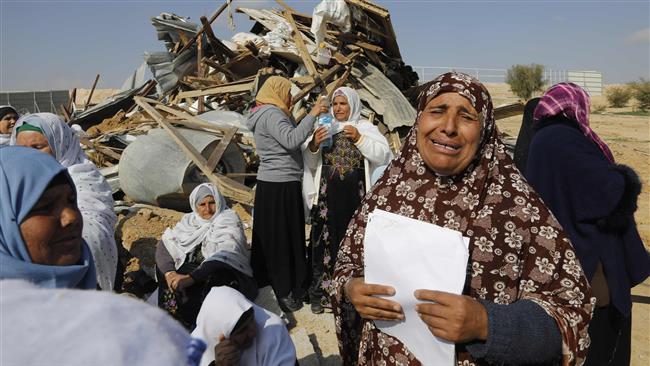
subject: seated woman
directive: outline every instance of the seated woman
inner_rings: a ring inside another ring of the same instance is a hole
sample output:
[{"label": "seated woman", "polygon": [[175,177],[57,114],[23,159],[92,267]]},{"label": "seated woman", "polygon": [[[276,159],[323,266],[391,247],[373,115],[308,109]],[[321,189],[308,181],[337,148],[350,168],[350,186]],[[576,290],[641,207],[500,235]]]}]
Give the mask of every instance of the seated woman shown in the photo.
[{"label": "seated woman", "polygon": [[614,365],[629,365],[631,346],[631,288],[644,281],[650,275],[650,258],[639,235],[634,218],[641,186],[639,178],[631,168],[616,163],[610,149],[589,126],[589,95],[579,86],[572,83],[560,83],[550,88],[543,96],[534,112],[533,125],[537,131],[531,142],[526,175],[527,179],[548,205],[570,238],[596,297],[596,307],[589,328],[591,344],[585,365],[599,365],[608,360]]},{"label": "seated woman", "polygon": [[239,292],[230,287],[213,287],[206,297],[197,319],[197,325],[192,333],[193,337],[203,340],[207,345],[199,366],[255,366],[259,365],[272,366],[292,366],[297,365],[295,349],[284,322],[280,317],[260,307],[248,300]]},{"label": "seated woman", "polygon": [[18,113],[15,108],[7,105],[2,105],[4,106],[0,106],[0,146],[5,145],[9,145],[11,138],[12,131],[18,117]]},{"label": "seated woman", "polygon": [[468,75],[454,72],[443,74],[424,86],[418,100],[417,119],[400,152],[363,201],[342,242],[334,273],[336,291],[333,298],[340,352],[345,364],[422,365],[401,341],[379,330],[372,320],[398,321],[404,318],[401,306],[390,298],[396,290],[386,284],[369,284],[364,281],[364,236],[369,213],[379,209],[458,231],[470,239],[467,277],[462,295],[421,289],[414,292],[415,309],[434,336],[456,344],[456,358],[459,365],[510,364],[537,364],[559,362],[579,365],[584,361],[589,343],[587,328],[593,307],[588,284],[571,245],[557,221],[518,172],[498,135],[489,91],[479,81]]},{"label": "seated woman", "polygon": [[0,150],[0,279],[23,279],[34,283],[42,287],[92,289],[96,288],[95,267],[88,247],[82,238],[82,218],[76,203],[77,199],[74,185],[65,168],[50,156],[29,148],[4,146]]},{"label": "seated woman", "polygon": [[235,288],[251,300],[257,296],[257,287],[250,264],[250,249],[247,245],[242,223],[238,215],[232,210],[228,208],[225,199],[212,183],[205,183],[198,186],[191,192],[189,200],[193,212],[184,215],[179,223],[172,229],[166,229],[156,249],[156,261],[159,286],[159,305],[168,311],[189,328],[193,327],[204,297],[212,286],[229,286]]},{"label": "seated woman", "polygon": [[83,217],[83,231],[82,236],[90,248],[96,267],[98,285],[103,290],[112,291],[115,283],[118,262],[117,249],[114,236],[114,230],[117,218],[113,210],[114,203],[110,186],[99,172],[95,164],[91,162],[81,148],[78,138],[70,127],[59,117],[50,113],[38,113],[21,117],[16,123],[12,136],[11,145],[31,147],[54,156],[57,161],[66,168],[76,188],[78,205]]},{"label": "seated woman", "polygon": [[188,348],[192,343],[189,333],[166,313],[141,301],[105,291],[84,291],[65,289],[43,289],[21,280],[2,280],[0,284],[0,317],[3,321],[0,331],[0,365],[58,365],[75,366],[98,365],[124,366],[143,365],[170,366],[188,365]]},{"label": "seated woman", "polygon": [[[371,186],[371,174],[380,166],[388,164],[392,156],[388,143],[376,126],[361,117],[362,104],[356,91],[348,87],[340,87],[334,91],[330,112],[334,117],[330,130],[325,127],[319,127],[303,146],[303,154],[305,165],[303,180],[303,194],[310,212],[312,228],[311,235],[311,258],[312,276],[309,291],[311,310],[315,313],[323,313],[323,306],[329,307],[329,286],[338,249],[350,219]],[[322,142],[331,134],[332,144],[321,149]]]}]

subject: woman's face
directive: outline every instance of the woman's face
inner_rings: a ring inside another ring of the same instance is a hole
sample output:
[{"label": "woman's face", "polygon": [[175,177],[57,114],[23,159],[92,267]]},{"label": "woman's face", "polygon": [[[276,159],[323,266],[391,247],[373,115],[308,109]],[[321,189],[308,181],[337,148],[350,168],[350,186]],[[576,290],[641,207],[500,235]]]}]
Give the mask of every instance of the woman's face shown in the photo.
[{"label": "woman's face", "polygon": [[287,97],[285,99],[285,104],[290,111],[292,107],[292,97],[291,93],[288,93]]},{"label": "woman's face", "polygon": [[446,176],[459,174],[470,164],[477,152],[480,142],[480,123],[478,114],[467,98],[453,92],[440,94],[429,102],[420,115],[417,136],[417,148],[427,166],[438,174]]},{"label": "woman's face", "polygon": [[334,115],[337,121],[347,121],[350,116],[350,106],[346,97],[341,95],[335,97],[333,101],[332,107]]},{"label": "woman's face", "polygon": [[69,183],[62,182],[49,187],[43,194],[20,225],[20,231],[28,252],[33,263],[62,266],[78,263],[81,257],[82,247],[82,233],[83,223],[81,214],[77,206],[76,194]]},{"label": "woman's face", "polygon": [[214,198],[212,195],[208,195],[199,202],[197,206],[197,211],[199,215],[202,219],[208,220],[212,218],[216,211],[216,203]]},{"label": "woman's face", "polygon": [[16,145],[20,146],[31,147],[54,156],[53,152],[46,137],[42,134],[36,131],[21,131],[16,137]]},{"label": "woman's face", "polygon": [[11,112],[6,114],[1,118],[0,119],[0,134],[11,134],[13,127],[14,126],[17,119],[17,115],[15,113]]}]

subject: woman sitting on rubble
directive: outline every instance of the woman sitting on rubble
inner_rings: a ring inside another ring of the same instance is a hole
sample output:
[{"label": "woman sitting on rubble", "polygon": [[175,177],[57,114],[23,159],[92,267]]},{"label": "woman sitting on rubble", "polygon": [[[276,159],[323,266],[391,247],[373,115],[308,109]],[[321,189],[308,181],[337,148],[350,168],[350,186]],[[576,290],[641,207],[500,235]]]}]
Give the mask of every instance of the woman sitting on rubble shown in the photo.
[{"label": "woman sitting on rubble", "polygon": [[[459,365],[512,364],[582,364],[589,345],[587,329],[593,307],[588,284],[572,246],[558,222],[514,166],[496,129],[491,98],[485,86],[469,75],[452,72],[441,75],[424,86],[418,99],[417,118],[400,152],[365,198],[351,223],[341,245],[334,272],[335,292],[332,298],[341,355],[345,364],[421,365],[427,360],[418,360],[402,341],[381,331],[373,320],[404,321],[403,306],[391,299],[396,290],[388,284],[371,284],[364,281],[364,240],[369,214],[378,209],[454,230],[469,238],[469,258],[464,289],[460,295],[423,288],[413,292],[414,309],[434,336],[455,344],[455,357]],[[409,243],[394,242],[399,247]]]},{"label": "woman sitting on rubble", "polygon": [[[334,91],[330,112],[334,117],[331,128],[319,127],[303,146],[303,154],[305,165],[303,181],[303,192],[311,218],[311,260],[312,276],[309,291],[312,313],[323,313],[323,306],[329,307],[330,299],[329,286],[339,246],[349,222],[364,196],[371,186],[371,177],[376,168],[389,163],[392,156],[387,140],[373,124],[361,117],[362,103],[356,91],[348,87],[340,87]],[[327,147],[321,144],[330,137],[332,142]]]},{"label": "woman sitting on rubble", "polygon": [[613,365],[630,365],[632,303],[630,289],[645,280],[650,275],[650,258],[639,235],[634,218],[641,186],[639,178],[631,168],[616,163],[610,149],[589,126],[590,99],[586,91],[574,83],[560,83],[550,88],[542,97],[534,112],[533,125],[536,131],[530,146],[526,176],[529,182],[539,193],[569,236],[591,285],[596,301],[596,307],[589,328],[591,344],[585,365],[600,365],[608,361]]},{"label": "woman sitting on rubble", "polygon": [[271,284],[282,310],[289,312],[301,309],[307,273],[307,262],[305,254],[305,223],[302,190],[303,161],[301,146],[313,130],[315,120],[319,114],[327,112],[327,107],[319,100],[308,115],[297,125],[290,113],[291,99],[291,83],[288,79],[277,76],[270,76],[256,94],[256,104],[246,122],[247,127],[253,131],[258,155],[260,159],[255,196],[253,220],[252,264],[258,285],[262,287]]},{"label": "woman sitting on rubble", "polygon": [[77,203],[83,217],[83,237],[90,248],[96,268],[98,285],[102,290],[112,291],[115,282],[118,262],[117,251],[114,235],[114,230],[117,218],[113,210],[114,203],[110,187],[93,162],[90,161],[80,146],[79,139],[71,128],[58,116],[50,113],[38,113],[21,117],[16,123],[12,136],[11,145],[31,147],[54,156],[57,161],[66,168],[76,187]]},{"label": "woman sitting on rubble", "polygon": [[206,293],[213,286],[229,286],[238,290],[251,300],[257,296],[257,288],[250,265],[250,250],[247,245],[242,223],[236,212],[227,207],[225,199],[212,183],[205,183],[198,186],[191,192],[189,200],[192,212],[184,215],[172,230],[167,228],[156,248],[156,261],[159,286],[159,305],[191,329],[194,325],[198,313]]},{"label": "woman sitting on rubble", "polygon": [[295,348],[283,320],[278,316],[251,302],[238,292],[228,287],[213,287],[206,297],[197,319],[197,325],[192,333],[193,337],[203,340],[207,346],[199,366],[255,366],[259,365],[288,366],[297,365]]},{"label": "woman sitting on rubble", "polygon": [[0,150],[0,279],[24,279],[41,287],[62,288],[95,289],[97,284],[93,260],[88,247],[82,237],[82,217],[77,205],[77,197],[74,184],[66,169],[50,156],[29,148],[4,146]]},{"label": "woman sitting on rubble", "polygon": [[9,145],[10,143],[12,131],[18,117],[18,113],[15,108],[7,105],[2,105],[4,106],[0,106],[0,146],[5,145]]}]

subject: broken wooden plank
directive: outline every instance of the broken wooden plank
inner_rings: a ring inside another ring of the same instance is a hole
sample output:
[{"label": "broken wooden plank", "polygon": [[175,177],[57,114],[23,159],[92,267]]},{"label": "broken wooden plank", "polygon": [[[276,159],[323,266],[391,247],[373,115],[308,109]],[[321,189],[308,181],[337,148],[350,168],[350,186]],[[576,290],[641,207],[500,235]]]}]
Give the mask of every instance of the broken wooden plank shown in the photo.
[{"label": "broken wooden plank", "polygon": [[195,90],[184,92],[180,92],[177,97],[181,99],[188,98],[193,98],[205,96],[229,93],[246,92],[250,92],[253,86],[253,82],[243,84],[227,85],[223,85],[208,89],[200,90]]},{"label": "broken wooden plank", "polygon": [[524,111],[524,104],[520,102],[514,103],[494,108],[494,116],[495,120],[498,120],[518,115],[522,115]]},{"label": "broken wooden plank", "polygon": [[[291,11],[285,11],[284,14],[292,29],[292,36],[301,58],[311,77],[315,77],[319,74],[309,52],[308,51],[304,42],[302,33],[297,26]],[[284,3],[280,0],[275,0],[280,3]]]},{"label": "broken wooden plank", "polygon": [[102,154],[106,155],[115,160],[119,161],[121,157],[121,155],[109,149],[97,144],[93,143],[92,141],[85,137],[80,137],[79,139],[82,144],[88,147],[97,151]]},{"label": "broken wooden plank", "polygon": [[213,171],[216,167],[224,153],[226,149],[235,135],[238,129],[235,127],[229,129],[226,133],[222,138],[209,157],[207,163],[207,167]]},{"label": "broken wooden plank", "polygon": [[227,62],[226,58],[232,58],[236,56],[236,53],[231,50],[216,37],[207,18],[205,16],[201,16],[200,19],[202,23],[205,34],[209,44],[213,49],[215,55],[220,58],[223,63]]},{"label": "broken wooden plank", "polygon": [[[192,39],[185,43],[183,47],[177,54],[178,55],[182,54],[186,50],[192,46],[196,41],[199,36],[205,31],[206,25],[204,25],[196,34]],[[208,21],[207,25],[210,26],[224,10],[228,7],[232,0],[226,0],[224,4],[212,15]]]},{"label": "broken wooden plank", "polygon": [[[323,83],[327,83],[339,70],[344,67],[342,64],[336,64],[329,69],[322,73],[320,78],[316,78],[313,82],[304,87],[300,92],[293,96],[292,101],[295,104],[312,90]],[[357,57],[361,52],[356,52],[347,57],[351,60]]]},{"label": "broken wooden plank", "polygon": [[148,114],[157,121],[160,126],[163,127],[170,136],[190,159],[205,175],[212,183],[216,185],[224,196],[246,205],[252,206],[254,199],[252,189],[225,176],[214,172],[208,167],[206,159],[166,120],[163,117],[150,103],[158,103],[155,101],[147,98],[139,97],[134,97],[136,103]]},{"label": "broken wooden plank", "polygon": [[87,109],[89,105],[95,89],[97,84],[100,77],[100,74],[97,74],[91,89],[84,107],[84,111],[85,110]]}]

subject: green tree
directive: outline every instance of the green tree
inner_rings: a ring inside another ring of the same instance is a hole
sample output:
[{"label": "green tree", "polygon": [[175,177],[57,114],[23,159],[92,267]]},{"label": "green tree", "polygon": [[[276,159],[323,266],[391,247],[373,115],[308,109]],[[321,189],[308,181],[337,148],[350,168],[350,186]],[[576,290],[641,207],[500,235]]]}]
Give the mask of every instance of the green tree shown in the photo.
[{"label": "green tree", "polygon": [[631,83],[629,85],[632,90],[632,94],[639,104],[639,108],[643,111],[650,110],[650,81],[643,78],[641,78],[640,81]]},{"label": "green tree", "polygon": [[506,83],[508,83],[513,93],[522,99],[527,100],[531,98],[534,92],[542,91],[544,86],[543,74],[544,72],[544,65],[532,64],[530,65],[514,65],[509,69],[507,70],[506,79]]}]

